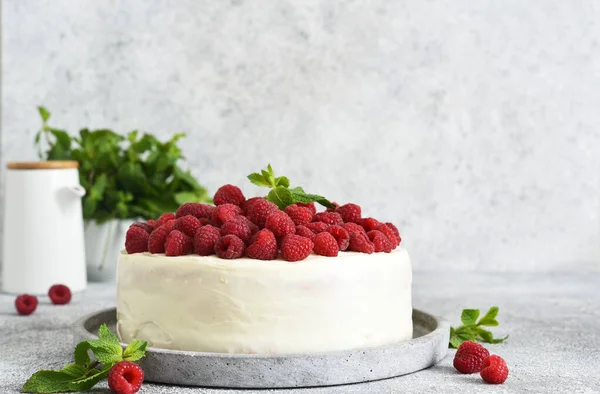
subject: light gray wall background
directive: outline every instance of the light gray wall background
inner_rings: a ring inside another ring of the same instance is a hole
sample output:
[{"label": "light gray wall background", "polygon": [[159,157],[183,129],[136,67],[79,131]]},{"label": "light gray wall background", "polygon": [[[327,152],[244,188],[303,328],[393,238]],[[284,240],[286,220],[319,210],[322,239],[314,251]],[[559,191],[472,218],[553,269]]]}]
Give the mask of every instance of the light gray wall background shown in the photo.
[{"label": "light gray wall background", "polygon": [[75,131],[80,127],[110,127],[124,132],[136,128],[166,137],[172,132],[187,131],[184,150],[193,173],[213,191],[222,183],[232,182],[255,194],[244,176],[269,162],[295,183],[340,202],[358,202],[366,214],[397,222],[417,269],[496,270],[566,270],[599,267],[600,253],[598,166],[600,110],[600,7],[595,1],[508,0],[504,1],[297,0],[165,1],[3,0],[2,160],[35,159],[32,139],[39,123],[34,106],[44,103],[53,113],[53,124]]}]

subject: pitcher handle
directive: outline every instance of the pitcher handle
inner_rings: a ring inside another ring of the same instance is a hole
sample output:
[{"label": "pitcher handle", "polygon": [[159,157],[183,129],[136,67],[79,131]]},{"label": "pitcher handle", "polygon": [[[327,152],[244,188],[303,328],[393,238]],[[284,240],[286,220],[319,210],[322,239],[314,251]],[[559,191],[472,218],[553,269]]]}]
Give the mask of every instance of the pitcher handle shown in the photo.
[{"label": "pitcher handle", "polygon": [[79,197],[83,197],[86,193],[86,192],[85,188],[80,185],[76,185],[74,186],[70,186],[66,188],[68,190],[73,193],[77,196]]}]

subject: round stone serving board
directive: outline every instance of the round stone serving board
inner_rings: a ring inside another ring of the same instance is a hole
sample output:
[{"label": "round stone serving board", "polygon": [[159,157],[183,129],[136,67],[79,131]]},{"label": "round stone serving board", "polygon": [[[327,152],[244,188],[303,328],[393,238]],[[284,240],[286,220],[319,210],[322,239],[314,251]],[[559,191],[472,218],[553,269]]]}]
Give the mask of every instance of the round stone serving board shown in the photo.
[{"label": "round stone serving board", "polygon": [[[413,313],[414,332],[412,340],[376,347],[330,352],[280,355],[260,354],[232,354],[184,351],[148,348],[145,357],[139,361],[145,373],[145,381],[178,385],[237,388],[285,388],[327,386],[370,381],[399,376],[427,368],[435,364],[446,356],[449,338],[449,324],[444,320],[415,309]],[[78,342],[91,339],[97,339],[97,332],[100,325],[105,322],[112,331],[116,333],[116,309],[112,308],[94,313],[78,320],[74,328],[74,340]]]}]

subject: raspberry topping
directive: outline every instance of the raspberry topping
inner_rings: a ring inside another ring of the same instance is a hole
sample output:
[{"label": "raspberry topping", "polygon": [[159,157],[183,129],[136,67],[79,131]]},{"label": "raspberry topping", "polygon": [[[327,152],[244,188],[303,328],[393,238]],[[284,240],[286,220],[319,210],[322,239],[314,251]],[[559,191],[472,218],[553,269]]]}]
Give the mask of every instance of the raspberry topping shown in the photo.
[{"label": "raspberry topping", "polygon": [[220,258],[227,259],[234,259],[242,257],[245,249],[245,245],[243,241],[238,237],[234,235],[227,235],[220,238],[216,243],[214,248],[216,253]]},{"label": "raspberry topping", "polygon": [[325,223],[321,222],[312,222],[307,224],[304,226],[313,232],[313,233],[318,234],[318,233],[326,231],[329,226]]},{"label": "raspberry topping", "polygon": [[314,243],[310,239],[296,235],[288,234],[283,238],[281,246],[281,253],[284,260],[292,262],[298,261],[304,259],[310,255],[314,247]]},{"label": "raspberry topping", "polygon": [[367,219],[363,219],[359,220],[359,224],[361,224],[366,231],[366,232],[377,229],[377,228],[381,223],[377,220],[373,218],[365,218]]},{"label": "raspberry topping", "polygon": [[296,226],[296,234],[300,236],[302,236],[308,238],[314,242],[315,237],[315,233],[305,226],[299,225],[300,226]]},{"label": "raspberry topping", "polygon": [[193,202],[189,202],[185,203],[178,208],[175,215],[177,219],[178,218],[188,215],[194,216],[198,218],[202,218],[205,217],[210,218],[215,207],[207,204],[197,203]]},{"label": "raspberry topping", "polygon": [[489,352],[480,344],[470,341],[464,341],[459,347],[455,355],[453,363],[454,367],[461,373],[466,374],[470,374],[476,372],[480,372],[483,368],[485,360],[489,357]]},{"label": "raspberry topping", "polygon": [[332,205],[334,205],[334,208],[328,208],[327,207],[326,212],[335,212],[335,211],[340,205],[336,202],[331,202]]},{"label": "raspberry topping", "polygon": [[256,199],[249,208],[247,216],[252,222],[261,228],[265,228],[265,223],[267,219],[271,214],[279,211],[279,208],[273,203],[264,199]]},{"label": "raspberry topping", "polygon": [[325,223],[329,225],[342,225],[344,222],[341,217],[339,213],[333,212],[320,212],[313,216],[313,222],[320,222],[318,221]]},{"label": "raspberry topping", "polygon": [[334,257],[338,255],[338,243],[333,235],[328,232],[323,232],[316,235],[314,241],[314,252],[319,255],[331,257]]},{"label": "raspberry topping", "polygon": [[154,230],[154,226],[146,222],[136,222],[131,225],[132,226],[133,226],[141,228],[147,232],[149,235]]},{"label": "raspberry topping", "polygon": [[360,232],[361,233],[366,234],[366,232],[364,228],[360,225],[355,223],[349,222],[343,224],[344,229],[346,229],[350,235],[351,235],[356,232]]},{"label": "raspberry topping", "polygon": [[66,285],[60,284],[52,285],[48,291],[48,295],[52,303],[56,305],[61,305],[69,303],[71,299],[72,295],[70,289]]},{"label": "raspberry topping", "polygon": [[393,245],[391,241],[380,231],[376,230],[372,230],[367,233],[368,238],[373,244],[375,248],[375,252],[381,252],[390,253],[393,249]]},{"label": "raspberry topping", "polygon": [[165,245],[165,256],[180,256],[189,254],[192,252],[193,246],[192,239],[188,236],[182,232],[178,230],[172,230],[167,237]]},{"label": "raspberry topping", "polygon": [[140,227],[136,226],[130,226],[126,234],[125,248],[128,254],[140,253],[148,251],[148,242],[149,236],[148,232]]},{"label": "raspberry topping", "polygon": [[504,359],[499,356],[495,355],[490,355],[485,361],[483,365],[484,368],[481,370],[480,375],[485,382],[493,384],[500,384],[504,383],[507,379],[509,372],[507,365]]},{"label": "raspberry topping", "polygon": [[292,204],[285,208],[285,213],[291,218],[295,225],[304,225],[312,221],[313,215],[312,211],[308,208],[299,206],[295,204]]},{"label": "raspberry topping", "polygon": [[304,207],[310,209],[311,212],[314,216],[317,212],[316,209],[315,204],[314,202],[306,203],[297,202],[296,205],[300,207]]},{"label": "raspberry topping", "polygon": [[250,244],[246,250],[246,255],[250,258],[262,260],[273,260],[277,258],[278,250],[276,239],[273,233],[268,229],[262,229],[253,236]]},{"label": "raspberry topping", "polygon": [[356,204],[349,203],[339,207],[335,210],[342,218],[344,222],[357,222],[361,217],[361,207]]},{"label": "raspberry topping", "polygon": [[286,213],[282,211],[277,211],[268,216],[265,222],[265,227],[273,232],[276,237],[282,237],[288,234],[295,234],[295,227],[294,223],[290,217]]},{"label": "raspberry topping", "polygon": [[15,300],[15,307],[17,311],[20,315],[29,315],[35,311],[37,307],[38,303],[37,297],[27,294],[23,294],[18,296]]},{"label": "raspberry topping", "polygon": [[367,235],[357,232],[351,235],[349,245],[349,250],[359,252],[370,254],[374,252],[375,248],[373,244],[369,239]]},{"label": "raspberry topping", "polygon": [[154,229],[155,228],[157,227],[156,222],[155,220],[151,219],[150,218],[147,222],[147,224],[151,225]]},{"label": "raspberry topping", "polygon": [[236,186],[230,184],[226,184],[218,189],[213,198],[214,204],[218,206],[228,203],[239,206],[241,206],[246,200],[240,188]]},{"label": "raspberry topping", "polygon": [[337,225],[333,225],[328,227],[326,231],[332,235],[335,239],[338,245],[339,251],[343,251],[347,249],[349,245],[350,235],[347,230],[346,230],[341,226]]},{"label": "raspberry topping", "polygon": [[127,361],[121,361],[113,366],[108,373],[108,387],[116,394],[136,394],[140,389],[144,379],[144,373],[141,367],[135,363]]},{"label": "raspberry topping", "polygon": [[227,203],[220,205],[215,208],[212,214],[212,221],[213,225],[219,227],[229,220],[238,215],[242,215],[243,213],[242,209],[238,206],[230,203]]},{"label": "raspberry topping", "polygon": [[382,233],[387,237],[390,242],[393,249],[399,245],[400,243],[400,237],[395,234],[391,227],[386,224],[381,224],[377,226],[376,231],[380,231]]},{"label": "raspberry topping", "polygon": [[248,242],[253,232],[253,228],[255,231],[259,228],[242,215],[237,215],[230,220],[224,223],[221,227],[221,236],[230,235],[234,235],[241,239],[245,242]]},{"label": "raspberry topping", "polygon": [[202,225],[199,219],[191,215],[188,215],[177,218],[173,226],[173,230],[178,230],[190,237],[193,237],[197,231]]},{"label": "raspberry topping", "polygon": [[219,229],[211,225],[206,225],[199,229],[195,235],[193,239],[193,247],[195,253],[201,256],[206,256],[211,255],[215,253],[214,249],[217,241],[221,236]]},{"label": "raspberry topping", "polygon": [[153,254],[158,253],[165,253],[165,243],[168,235],[171,231],[167,224],[166,224],[159,227],[154,231],[150,235],[148,241],[148,251]]},{"label": "raspberry topping", "polygon": [[244,215],[248,215],[249,211],[256,201],[260,200],[264,200],[264,198],[262,197],[253,197],[243,202],[245,203],[241,204],[241,207],[243,211]]},{"label": "raspberry topping", "polygon": [[176,218],[174,213],[163,213],[159,218],[156,223],[156,228],[160,227],[168,221]]}]

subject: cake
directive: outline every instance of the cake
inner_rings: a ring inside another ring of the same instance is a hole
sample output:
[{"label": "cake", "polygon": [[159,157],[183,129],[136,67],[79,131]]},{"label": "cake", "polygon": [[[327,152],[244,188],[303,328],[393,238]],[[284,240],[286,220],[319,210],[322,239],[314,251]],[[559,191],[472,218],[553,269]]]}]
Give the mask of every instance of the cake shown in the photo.
[{"label": "cake", "polygon": [[238,187],[226,184],[216,192],[214,199],[216,207],[207,204],[189,203],[182,205],[175,214],[166,214],[157,220],[134,224],[127,232],[126,248],[119,257],[117,279],[117,331],[122,341],[127,343],[135,339],[147,340],[150,347],[203,352],[257,354],[282,354],[347,350],[389,344],[412,339],[411,266],[408,252],[399,246],[400,238],[394,225],[363,217],[357,204],[347,204],[337,207],[320,196],[311,195],[312,199],[329,207],[329,211],[316,214],[314,205],[301,195],[280,204],[272,204],[269,197],[246,200]]}]

